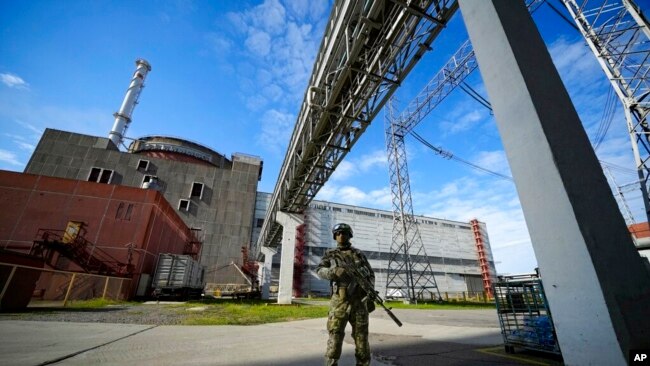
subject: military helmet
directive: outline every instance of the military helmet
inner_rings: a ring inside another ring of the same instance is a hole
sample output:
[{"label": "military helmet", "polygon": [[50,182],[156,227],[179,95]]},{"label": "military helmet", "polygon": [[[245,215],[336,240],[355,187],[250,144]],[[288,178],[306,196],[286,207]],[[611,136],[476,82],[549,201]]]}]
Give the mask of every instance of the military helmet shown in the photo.
[{"label": "military helmet", "polygon": [[336,239],[336,234],[339,232],[346,232],[348,233],[350,238],[354,237],[353,236],[353,232],[351,227],[347,224],[343,223],[340,223],[335,225],[332,229],[333,239]]}]

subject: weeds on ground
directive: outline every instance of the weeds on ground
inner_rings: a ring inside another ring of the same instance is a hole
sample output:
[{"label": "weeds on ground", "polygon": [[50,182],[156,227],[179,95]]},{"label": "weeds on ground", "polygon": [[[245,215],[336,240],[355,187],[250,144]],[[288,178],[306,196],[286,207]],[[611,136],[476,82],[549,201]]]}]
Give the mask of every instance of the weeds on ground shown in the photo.
[{"label": "weeds on ground", "polygon": [[[273,300],[243,299],[206,299],[198,301],[182,302],[178,303],[140,306],[133,314],[144,314],[148,313],[149,306],[163,308],[167,311],[177,315],[181,325],[251,325],[326,317],[329,309],[327,299],[315,303],[310,301],[311,305],[306,304],[279,305]],[[405,304],[400,301],[387,301],[385,306],[397,309],[445,310],[494,309],[494,303],[456,302],[420,302],[416,304]],[[123,306],[131,306],[142,305],[138,302],[117,301],[98,298],[89,300],[71,301],[65,309],[73,312],[118,310]],[[65,311],[64,308],[35,308],[28,311],[34,313],[43,313],[59,311]],[[21,314],[15,314],[18,319]]]},{"label": "weeds on ground", "polygon": [[108,306],[125,306],[140,305],[140,303],[136,302],[119,301],[108,299],[98,298],[93,299],[69,301],[65,308],[80,309],[97,309],[104,308]]},{"label": "weeds on ground", "polygon": [[195,306],[205,306],[204,310],[188,316],[181,322],[185,325],[250,325],[326,317],[328,312],[328,306],[296,305],[276,305],[275,303],[261,300],[221,300],[207,304],[204,302],[185,304]]}]

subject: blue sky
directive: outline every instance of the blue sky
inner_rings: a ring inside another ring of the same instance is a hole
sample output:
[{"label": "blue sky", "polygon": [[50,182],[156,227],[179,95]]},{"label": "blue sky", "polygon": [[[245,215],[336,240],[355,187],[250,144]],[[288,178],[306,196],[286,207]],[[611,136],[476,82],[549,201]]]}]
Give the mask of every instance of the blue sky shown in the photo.
[{"label": "blue sky", "polygon": [[[147,2],[143,1],[0,1],[0,169],[22,171],[44,129],[48,127],[107,137],[138,58],[145,58],[152,66],[127,135],[132,138],[148,135],[172,135],[201,143],[229,156],[236,151],[259,156],[264,159],[264,173],[258,189],[272,192],[331,8],[331,1],[301,0],[230,1],[204,2],[186,0]],[[406,138],[415,214],[465,221],[475,218],[486,222],[499,273],[527,273],[537,266],[514,184],[436,155],[413,138]],[[416,127],[416,132],[432,143],[478,165],[506,175],[511,175],[491,112],[458,89]],[[578,33],[544,4],[533,16],[591,139],[601,123],[610,83]],[[373,123],[319,194],[318,199],[391,210],[382,113]],[[396,93],[400,112],[467,38],[460,11]],[[635,180],[634,162],[619,102],[607,136],[596,152],[601,160],[613,164],[611,170],[620,186]],[[624,195],[638,222],[642,220],[642,203],[635,189]],[[479,73],[475,72],[466,81],[487,98]]]}]

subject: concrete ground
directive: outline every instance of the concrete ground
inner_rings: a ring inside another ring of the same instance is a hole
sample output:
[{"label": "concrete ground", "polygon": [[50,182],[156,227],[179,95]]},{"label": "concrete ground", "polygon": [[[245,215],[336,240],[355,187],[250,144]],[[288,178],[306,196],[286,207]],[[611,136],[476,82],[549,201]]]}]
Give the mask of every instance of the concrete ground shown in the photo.
[{"label": "concrete ground", "polygon": [[[324,318],[250,326],[157,326],[93,323],[18,321],[0,321],[0,365],[247,365],[258,366],[281,365],[293,366],[322,365],[327,338]],[[494,310],[394,310],[405,326],[398,327],[379,309],[370,316],[370,340],[373,357],[372,365],[382,366],[391,365],[555,365],[559,362],[522,353],[510,355],[504,353],[498,322]],[[340,365],[354,365],[354,346],[350,339],[349,325]]]}]

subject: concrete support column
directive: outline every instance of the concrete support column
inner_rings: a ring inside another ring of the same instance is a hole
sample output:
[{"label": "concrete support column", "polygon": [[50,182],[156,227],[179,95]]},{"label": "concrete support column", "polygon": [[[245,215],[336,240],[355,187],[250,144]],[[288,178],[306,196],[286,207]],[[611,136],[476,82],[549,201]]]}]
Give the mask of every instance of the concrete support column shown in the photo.
[{"label": "concrete support column", "polygon": [[522,1],[502,0],[458,0],[490,99],[518,192],[554,320],[560,346],[566,365],[625,365],[629,349],[650,348],[650,275],[637,252],[578,116],[554,66],[544,43]]},{"label": "concrete support column", "polygon": [[291,304],[293,285],[293,280],[294,260],[296,240],[296,228],[303,223],[303,219],[300,215],[286,213],[279,211],[277,214],[276,219],[283,227],[282,240],[280,276],[279,277],[278,304]]},{"label": "concrete support column", "polygon": [[272,265],[273,257],[277,252],[277,250],[267,247],[262,247],[261,251],[264,255],[264,261],[263,265],[259,267],[259,271],[258,275],[261,280],[260,282],[261,292],[262,299],[267,300],[270,298],[270,289],[272,277]]}]

